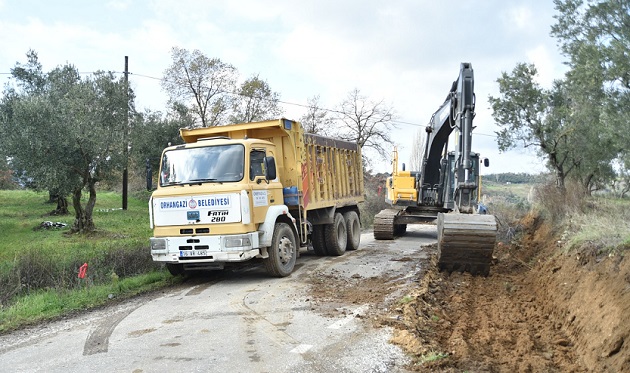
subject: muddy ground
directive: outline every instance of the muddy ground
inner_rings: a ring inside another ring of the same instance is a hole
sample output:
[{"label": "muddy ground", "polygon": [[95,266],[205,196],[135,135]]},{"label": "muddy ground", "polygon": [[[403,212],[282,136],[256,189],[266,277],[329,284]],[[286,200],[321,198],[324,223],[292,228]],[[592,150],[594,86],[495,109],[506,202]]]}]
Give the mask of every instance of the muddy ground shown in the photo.
[{"label": "muddy ground", "polygon": [[440,273],[435,270],[435,246],[424,247],[431,253],[413,281],[406,280],[407,296],[393,300],[391,295],[393,289],[400,289],[400,280],[358,278],[341,282],[327,281],[328,286],[317,285],[314,297],[331,301],[374,304],[372,320],[376,326],[394,327],[392,342],[400,345],[415,361],[406,368],[413,371],[431,372],[630,372],[630,259],[619,256],[598,256],[596,248],[585,248],[578,253],[565,254],[559,249],[556,234],[538,218],[529,215],[522,223],[524,230],[521,242],[510,245],[498,244],[494,251],[496,259],[488,277],[476,277],[459,273]]}]

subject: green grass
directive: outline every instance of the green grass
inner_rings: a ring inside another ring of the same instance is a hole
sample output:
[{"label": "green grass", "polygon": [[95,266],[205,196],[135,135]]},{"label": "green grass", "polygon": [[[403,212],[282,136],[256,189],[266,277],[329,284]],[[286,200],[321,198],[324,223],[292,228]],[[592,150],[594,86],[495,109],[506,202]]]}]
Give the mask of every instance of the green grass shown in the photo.
[{"label": "green grass", "polygon": [[591,200],[591,207],[588,211],[580,213],[574,212],[568,220],[566,230],[564,236],[566,241],[564,247],[566,251],[571,251],[578,250],[583,247],[597,248],[599,254],[611,254],[617,252],[623,254],[630,249],[630,200],[613,199],[609,198],[596,197]]},{"label": "green grass", "polygon": [[45,203],[48,194],[29,191],[16,190],[4,191],[0,190],[0,230],[3,234],[3,238],[0,242],[0,261],[9,260],[19,253],[32,248],[54,255],[72,252],[76,256],[84,255],[89,257],[94,250],[109,249],[113,246],[120,247],[130,247],[141,244],[146,245],[151,234],[149,227],[147,202],[136,199],[128,199],[128,210],[124,211],[120,209],[122,203],[120,195],[112,192],[98,192],[93,218],[97,231],[93,236],[75,235],[67,235],[69,229],[33,230],[44,221],[62,222],[71,226],[74,220],[74,209],[69,205],[70,214],[65,216],[52,216],[46,215],[55,208],[54,204]]},{"label": "green grass", "polygon": [[[559,225],[565,228],[562,238],[562,251],[567,252],[596,248],[598,254],[611,254],[618,253],[624,256],[630,249],[630,199],[620,199],[610,195],[581,197],[576,200],[569,198],[565,202],[551,198],[543,200],[543,209],[561,211]],[[503,184],[487,181],[483,185],[483,192],[487,197],[490,213],[498,217],[501,223],[508,223],[515,221],[532,207],[527,200],[530,191],[534,184]],[[535,200],[535,206],[541,203]],[[557,203],[563,205],[558,209]],[[544,203],[557,205],[550,206]],[[572,195],[570,188],[568,194]]]},{"label": "green grass", "polygon": [[[47,215],[57,206],[46,202],[48,194],[22,190],[0,191],[0,231],[2,235],[0,242],[0,331],[12,330],[22,325],[60,316],[65,313],[102,305],[110,301],[110,294],[116,298],[122,298],[168,284],[174,280],[158,265],[152,262],[149,252],[148,242],[151,232],[149,226],[147,201],[129,197],[127,210],[121,210],[122,201],[120,194],[111,192],[98,192],[93,217],[97,232],[90,234],[69,234],[74,219],[73,208],[69,205],[70,215],[62,216]],[[44,221],[67,223],[68,227],[61,229],[35,229]],[[78,269],[84,263],[88,263],[87,277],[82,280],[78,279]]]},{"label": "green grass", "polygon": [[449,354],[447,353],[438,352],[434,351],[431,351],[419,357],[418,364],[422,365],[423,364],[437,361],[448,358]]},{"label": "green grass", "polygon": [[489,181],[485,181],[482,185],[482,193],[486,198],[485,203],[490,205],[506,203],[518,206],[522,208],[529,208],[528,198],[530,195],[531,191],[535,184],[524,183],[522,184],[502,184]]},{"label": "green grass", "polygon": [[46,320],[50,320],[74,312],[105,305],[117,299],[125,298],[172,284],[179,280],[169,275],[164,271],[155,271],[153,272],[124,279],[107,285],[87,286],[72,290],[55,290],[51,289],[35,291],[28,295],[20,297],[10,306],[2,309],[0,313],[0,333],[10,331],[28,325]]},{"label": "green grass", "polygon": [[415,298],[409,295],[406,295],[397,302],[402,305],[412,302],[414,299]]}]

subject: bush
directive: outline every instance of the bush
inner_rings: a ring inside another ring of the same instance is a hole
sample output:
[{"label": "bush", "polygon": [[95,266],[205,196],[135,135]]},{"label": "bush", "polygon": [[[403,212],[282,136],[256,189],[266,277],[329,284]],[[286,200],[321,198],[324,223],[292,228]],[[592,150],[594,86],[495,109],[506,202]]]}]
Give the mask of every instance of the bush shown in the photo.
[{"label": "bush", "polygon": [[513,204],[505,203],[498,204],[493,204],[490,209],[490,213],[495,216],[497,223],[497,241],[509,243],[516,239],[522,230],[519,221],[527,214],[528,210],[519,207]]},{"label": "bush", "polygon": [[569,182],[563,191],[554,184],[556,183],[549,182],[540,185],[536,188],[535,201],[542,211],[551,222],[555,224],[561,224],[568,215],[587,212],[588,204],[583,189],[575,183]]},{"label": "bush", "polygon": [[379,174],[373,175],[367,171],[364,175],[365,195],[365,202],[359,205],[360,212],[361,226],[364,228],[369,228],[373,226],[374,216],[384,209],[391,208],[391,206],[384,200],[387,192],[385,185],[388,174]]},{"label": "bush", "polygon": [[[0,270],[0,304],[5,305],[14,297],[29,294],[44,289],[51,289],[60,290],[76,288],[84,282],[96,285],[110,283],[113,276],[122,278],[129,277],[149,272],[158,267],[151,258],[145,245],[130,249],[114,249],[97,253],[92,258],[80,261],[71,256],[59,257],[34,249],[28,249],[19,253],[11,264],[5,263]],[[83,280],[78,279],[79,269],[84,262],[88,263],[87,277]]]}]

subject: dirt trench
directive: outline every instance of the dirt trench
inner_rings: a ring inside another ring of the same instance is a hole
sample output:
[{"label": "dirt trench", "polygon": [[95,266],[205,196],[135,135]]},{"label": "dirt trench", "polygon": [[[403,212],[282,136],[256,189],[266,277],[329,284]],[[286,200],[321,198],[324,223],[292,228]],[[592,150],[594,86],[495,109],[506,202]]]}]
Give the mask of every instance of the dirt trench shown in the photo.
[{"label": "dirt trench", "polygon": [[555,233],[536,216],[528,216],[523,220],[524,234],[519,244],[497,246],[495,253],[496,260],[488,277],[473,277],[468,274],[455,273],[451,274],[437,272],[435,264],[435,247],[426,247],[432,254],[426,270],[420,274],[419,286],[413,290],[411,300],[396,309],[395,313],[383,316],[380,323],[395,327],[393,342],[403,347],[415,359],[409,370],[434,372],[630,372],[630,260],[622,256],[598,257],[595,250],[582,250],[578,253],[563,254],[558,247]]}]

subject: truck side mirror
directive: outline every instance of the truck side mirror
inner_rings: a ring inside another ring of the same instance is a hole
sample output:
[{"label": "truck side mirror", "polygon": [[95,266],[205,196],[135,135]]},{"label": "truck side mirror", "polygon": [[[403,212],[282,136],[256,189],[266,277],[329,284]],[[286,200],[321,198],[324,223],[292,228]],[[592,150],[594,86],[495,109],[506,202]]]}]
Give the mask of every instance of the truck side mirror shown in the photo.
[{"label": "truck side mirror", "polygon": [[276,174],[276,166],[274,157],[270,156],[271,157],[264,157],[263,161],[265,166],[265,179],[268,180],[272,180],[276,179],[277,175]]},{"label": "truck side mirror", "polygon": [[490,163],[488,158],[484,158],[483,161],[484,167],[489,167]]}]

